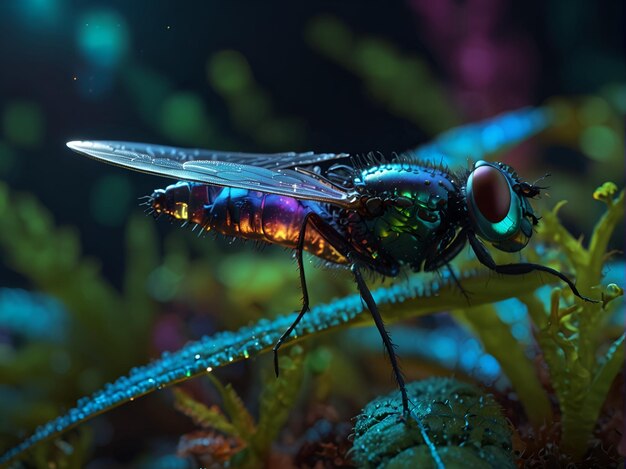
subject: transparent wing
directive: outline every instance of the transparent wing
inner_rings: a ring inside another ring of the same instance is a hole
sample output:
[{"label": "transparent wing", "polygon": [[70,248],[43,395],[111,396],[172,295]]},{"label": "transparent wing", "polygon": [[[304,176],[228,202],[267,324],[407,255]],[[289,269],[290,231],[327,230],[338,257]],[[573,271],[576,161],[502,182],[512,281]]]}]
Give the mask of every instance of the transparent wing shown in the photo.
[{"label": "transparent wing", "polygon": [[298,166],[306,166],[325,161],[349,157],[347,153],[324,153],[318,154],[311,152],[296,153],[292,152],[269,154],[217,151],[205,149],[182,148],[167,146],[132,142],[112,141],[98,141],[94,142],[101,146],[109,146],[117,152],[124,152],[140,154],[144,154],[156,159],[166,159],[182,163],[193,161],[220,161],[272,169],[292,168]]},{"label": "transparent wing", "polygon": [[[196,150],[183,150],[170,147],[122,142],[100,141],[74,141],[66,143],[69,148],[79,153],[98,160],[139,171],[177,179],[213,185],[251,190],[288,196],[301,199],[313,200],[353,208],[358,198],[358,193],[346,190],[317,175],[299,170],[287,168],[270,169],[242,163],[238,160],[221,161],[217,160],[183,159],[183,155],[192,155]],[[261,157],[262,155],[223,153],[230,155],[238,155],[246,161],[253,161],[253,157]],[[204,150],[198,150],[208,155],[221,153]]]}]

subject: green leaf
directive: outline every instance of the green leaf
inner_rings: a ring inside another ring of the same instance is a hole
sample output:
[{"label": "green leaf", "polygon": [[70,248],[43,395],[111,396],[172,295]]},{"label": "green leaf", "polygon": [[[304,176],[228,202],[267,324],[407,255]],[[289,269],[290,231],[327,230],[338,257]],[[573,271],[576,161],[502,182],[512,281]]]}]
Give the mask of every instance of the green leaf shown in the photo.
[{"label": "green leaf", "polygon": [[223,405],[238,435],[247,443],[255,431],[255,425],[254,420],[246,408],[241,399],[229,383],[224,387],[219,380],[212,374],[207,375],[219,392],[223,402]]},{"label": "green leaf", "polygon": [[585,406],[587,412],[599,412],[602,405],[616,376],[624,366],[625,344],[625,340],[626,334],[622,334],[611,346],[606,353],[598,371],[594,377],[586,399]]},{"label": "green leaf", "polygon": [[607,210],[595,226],[589,244],[589,255],[591,260],[589,272],[586,272],[587,275],[594,275],[599,278],[601,274],[601,268],[606,259],[605,256],[609,241],[614,230],[619,221],[623,219],[624,215],[625,199],[624,190],[622,189],[617,198],[613,200],[611,204],[607,204]]},{"label": "green leaf", "polygon": [[560,252],[564,254],[575,268],[585,265],[589,262],[589,255],[582,245],[581,240],[574,237],[561,223],[558,216],[560,209],[566,205],[567,201],[560,201],[553,209],[542,214],[541,222],[537,227],[538,235],[549,242],[558,244]]},{"label": "green leaf", "polygon": [[259,421],[253,443],[258,452],[266,454],[270,446],[284,425],[290,414],[301,388],[305,367],[303,366],[304,356],[303,349],[299,346],[295,346],[290,351],[289,356],[280,356],[279,362],[280,374],[278,378],[272,376],[267,380],[260,398],[260,406]]},{"label": "green leaf", "polygon": [[192,419],[195,424],[206,429],[214,429],[231,436],[240,437],[238,430],[226,417],[217,406],[208,407],[202,403],[194,399],[180,388],[174,388],[173,390],[175,401],[175,407],[184,414]]},{"label": "green leaf", "polygon": [[125,314],[121,295],[100,275],[98,266],[93,260],[81,256],[79,237],[75,230],[56,226],[49,211],[31,196],[24,194],[13,197],[1,183],[0,192],[3,200],[0,204],[0,252],[7,265],[31,280],[37,289],[59,299],[66,307],[81,334],[73,334],[71,347],[81,350],[90,364],[103,371],[105,379],[110,379],[128,369],[139,356],[133,352],[133,345],[145,339],[148,330],[137,331],[127,327],[128,320]]},{"label": "green leaf", "polygon": [[584,397],[582,401],[575,408],[565,407],[563,418],[564,431],[567,430],[567,439],[563,440],[564,449],[571,454],[578,455],[582,454],[587,446],[589,438],[596,424],[600,412],[610,388],[616,376],[624,365],[624,347],[625,334],[621,335],[612,345],[607,352],[602,363]]}]

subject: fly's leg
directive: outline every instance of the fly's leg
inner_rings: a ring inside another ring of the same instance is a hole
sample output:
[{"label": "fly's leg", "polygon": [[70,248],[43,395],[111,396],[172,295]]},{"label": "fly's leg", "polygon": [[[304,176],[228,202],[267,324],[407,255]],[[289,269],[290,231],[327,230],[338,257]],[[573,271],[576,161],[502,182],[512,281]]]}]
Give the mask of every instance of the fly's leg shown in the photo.
[{"label": "fly's leg", "polygon": [[278,378],[279,375],[278,351],[286,339],[290,335],[301,320],[304,315],[309,309],[309,297],[306,283],[303,259],[303,253],[306,228],[310,218],[313,214],[310,212],[305,215],[299,235],[296,250],[296,257],[300,278],[301,288],[303,296],[303,302],[301,310],[295,320],[281,336],[273,347],[275,373]]},{"label": "fly's leg", "polygon": [[462,285],[459,279],[451,265],[448,263],[446,263],[446,266],[450,274],[452,279],[465,298],[469,306],[471,304],[470,300],[469,293]]},{"label": "fly's leg", "polygon": [[597,301],[581,295],[573,282],[566,276],[560,272],[547,266],[531,263],[517,263],[501,265],[497,265],[485,247],[476,237],[473,233],[468,233],[468,239],[472,249],[481,263],[490,269],[498,273],[509,275],[520,275],[536,271],[541,271],[555,276],[565,282],[574,294],[576,296],[587,302],[597,303]]},{"label": "fly's leg", "polygon": [[[310,220],[318,231],[328,242],[351,262],[351,270],[354,276],[360,295],[370,312],[380,335],[382,339],[390,360],[395,379],[399,388],[401,395],[404,419],[406,420],[409,415],[409,401],[406,389],[404,377],[401,372],[394,346],[388,333],[373,297],[363,278],[361,271],[360,266],[367,263],[367,259],[362,258],[342,236],[331,226],[326,223],[317,216],[313,216]],[[391,272],[397,269],[397,265],[389,265],[388,269]]]},{"label": "fly's leg", "polygon": [[401,372],[392,341],[385,327],[375,302],[363,278],[359,265],[363,260],[359,259],[359,254],[353,251],[349,243],[331,226],[314,213],[309,213],[306,217],[299,235],[298,246],[296,253],[300,270],[300,275],[304,297],[302,310],[296,319],[274,346],[274,360],[276,374],[278,375],[278,369],[277,352],[283,342],[297,325],[308,309],[308,295],[305,282],[302,255],[304,243],[304,233],[308,223],[314,226],[317,231],[339,252],[343,254],[351,263],[351,270],[353,274],[361,297],[370,311],[388,353],[395,378],[401,393],[404,418],[409,416],[408,399],[404,378]]},{"label": "fly's leg", "polygon": [[405,418],[409,415],[408,400],[404,377],[402,373],[398,362],[398,358],[395,352],[395,347],[391,340],[388,332],[385,327],[384,323],[369,289],[364,280],[358,264],[356,262],[351,265],[351,270],[354,276],[360,294],[371,314],[380,335],[389,357],[393,372],[401,394],[403,410],[403,414]]}]

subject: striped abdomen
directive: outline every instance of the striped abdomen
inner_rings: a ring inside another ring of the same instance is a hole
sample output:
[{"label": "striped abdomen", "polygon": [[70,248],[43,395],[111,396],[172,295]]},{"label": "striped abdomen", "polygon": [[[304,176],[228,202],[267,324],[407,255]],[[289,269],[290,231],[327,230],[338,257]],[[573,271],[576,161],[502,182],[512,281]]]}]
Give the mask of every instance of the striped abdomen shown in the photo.
[{"label": "striped abdomen", "polygon": [[[207,231],[213,230],[223,235],[276,244],[289,248],[296,248],[300,231],[306,214],[312,211],[324,216],[324,210],[319,203],[305,201],[283,196],[234,188],[211,186],[188,182],[179,182],[164,189],[156,190],[151,197],[151,206],[156,213],[168,215],[178,220],[197,224]],[[342,264],[347,262],[310,224],[306,230],[304,248],[315,255],[329,261]]]}]

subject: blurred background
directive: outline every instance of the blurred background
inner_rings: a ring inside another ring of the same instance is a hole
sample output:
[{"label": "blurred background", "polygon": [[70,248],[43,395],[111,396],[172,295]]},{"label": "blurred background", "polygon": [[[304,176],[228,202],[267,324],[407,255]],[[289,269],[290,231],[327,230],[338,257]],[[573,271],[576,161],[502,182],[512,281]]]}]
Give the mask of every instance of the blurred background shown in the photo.
[{"label": "blurred background", "polygon": [[[5,200],[0,241],[0,350],[0,434],[4,448],[85,395],[137,365],[207,333],[238,327],[255,319],[295,310],[300,298],[295,265],[284,250],[270,248],[262,252],[211,238],[200,239],[177,226],[143,217],[137,199],[170,181],[102,165],[70,153],[64,142],[79,139],[115,139],[252,152],[304,151],[390,154],[418,146],[446,129],[524,106],[549,105],[555,111],[556,123],[549,131],[507,153],[504,159],[529,181],[551,172],[549,198],[543,201],[545,210],[561,199],[570,200],[561,217],[574,233],[588,234],[603,209],[589,195],[607,179],[624,186],[623,116],[626,109],[626,76],[623,55],[623,2],[472,0],[365,2],[284,2],[7,0],[0,3],[0,179]],[[133,462],[163,438],[169,445],[190,427],[189,421],[153,396],[94,422],[95,456]],[[233,382],[245,397],[269,366],[246,362],[223,370],[221,378]],[[314,303],[353,291],[350,282],[327,280],[327,271],[309,269]],[[21,311],[22,323],[10,322],[10,311]],[[163,408],[160,417],[147,410],[155,406]],[[328,344],[317,356],[323,363]],[[349,389],[336,391],[349,400]],[[129,307],[113,314],[120,303]],[[373,354],[383,363],[379,348]]]}]

